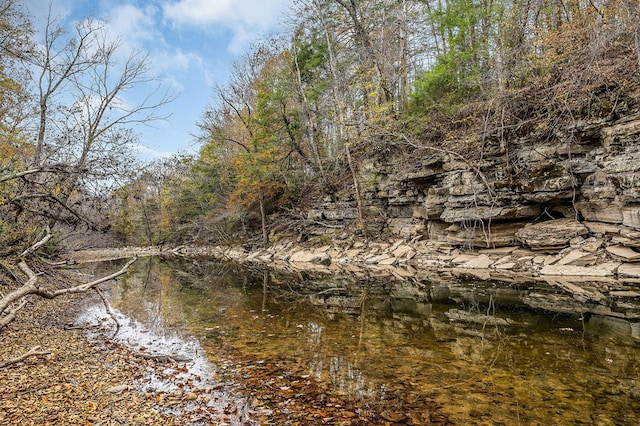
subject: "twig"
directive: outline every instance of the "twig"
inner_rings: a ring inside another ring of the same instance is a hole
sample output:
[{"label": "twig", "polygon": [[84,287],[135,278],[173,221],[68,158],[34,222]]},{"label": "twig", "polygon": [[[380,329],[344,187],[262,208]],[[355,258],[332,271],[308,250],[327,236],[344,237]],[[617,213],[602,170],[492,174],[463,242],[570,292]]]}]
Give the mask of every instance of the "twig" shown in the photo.
[{"label": "twig", "polygon": [[21,253],[21,257],[24,257],[31,253],[36,251],[39,248],[47,243],[52,237],[52,235],[49,226],[47,226],[46,229],[46,233],[44,237],[25,250]]},{"label": "twig", "polygon": [[115,323],[116,325],[116,329],[114,333],[113,338],[118,333],[121,327],[121,325],[117,319],[112,309],[111,308],[109,303],[103,293],[100,289],[99,287],[94,287],[94,289],[98,295],[99,295],[102,300],[105,307],[106,312],[107,312]]},{"label": "twig", "polygon": [[346,290],[345,288],[335,287],[331,288],[329,288],[318,292],[312,295],[320,295],[335,291],[342,291]]},{"label": "twig", "polygon": [[17,313],[25,307],[27,303],[27,300],[23,299],[19,305],[12,309],[5,315],[0,318],[0,330],[6,326],[8,324],[15,319]]},{"label": "twig", "polygon": [[52,262],[44,258],[40,258],[39,260],[49,266],[56,267],[65,265],[69,263],[69,261],[67,260]]},{"label": "twig", "polygon": [[51,354],[51,351],[42,351],[40,346],[35,346],[29,350],[29,351],[22,355],[13,359],[7,361],[1,364],[0,363],[0,368],[4,368],[10,365],[20,362],[25,359],[31,356],[38,356]]}]

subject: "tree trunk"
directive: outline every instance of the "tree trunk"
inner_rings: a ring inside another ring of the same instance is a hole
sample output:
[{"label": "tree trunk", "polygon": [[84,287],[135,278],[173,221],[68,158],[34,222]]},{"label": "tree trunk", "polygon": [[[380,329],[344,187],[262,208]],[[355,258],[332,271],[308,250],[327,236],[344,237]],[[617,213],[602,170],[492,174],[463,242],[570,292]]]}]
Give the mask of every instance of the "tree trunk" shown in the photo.
[{"label": "tree trunk", "polygon": [[267,246],[269,243],[269,239],[267,229],[266,219],[266,215],[264,203],[264,196],[262,190],[260,190],[259,197],[259,202],[261,221],[262,232],[263,242],[264,246]]},{"label": "tree trunk", "polygon": [[365,236],[368,236],[368,231],[365,223],[363,209],[363,204],[359,184],[354,166],[352,160],[349,147],[349,143],[345,144],[345,149],[349,167],[352,175],[354,184],[356,199],[358,214],[358,225],[360,229],[361,229]]}]

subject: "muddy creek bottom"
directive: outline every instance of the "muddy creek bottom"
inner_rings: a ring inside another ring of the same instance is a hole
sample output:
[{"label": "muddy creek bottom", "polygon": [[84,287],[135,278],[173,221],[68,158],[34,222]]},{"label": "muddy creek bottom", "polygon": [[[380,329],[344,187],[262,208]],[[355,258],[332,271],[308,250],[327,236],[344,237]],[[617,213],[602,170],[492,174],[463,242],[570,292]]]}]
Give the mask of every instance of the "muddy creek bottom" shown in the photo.
[{"label": "muddy creek bottom", "polygon": [[[362,281],[351,277],[320,277],[285,275],[267,271],[247,271],[236,265],[213,262],[169,262],[152,258],[138,260],[132,273],[108,289],[111,307],[122,317],[141,326],[124,337],[134,349],[204,357],[205,367],[193,361],[199,378],[209,375],[222,382],[229,365],[220,362],[222,353],[233,352],[249,360],[244,367],[255,368],[276,363],[282,368],[278,377],[265,377],[257,386],[276,386],[275,391],[298,393],[304,389],[290,389],[291,384],[279,385],[278,379],[287,374],[316,383],[329,393],[370,405],[387,404],[379,421],[400,424],[438,423],[428,416],[436,407],[451,424],[555,425],[586,424],[609,425],[640,425],[640,341],[638,323],[611,317],[551,312],[524,305],[513,298],[504,298],[501,288],[487,288],[476,282],[456,283],[457,292],[427,283]],[[115,269],[117,264],[95,264],[93,270]]]}]

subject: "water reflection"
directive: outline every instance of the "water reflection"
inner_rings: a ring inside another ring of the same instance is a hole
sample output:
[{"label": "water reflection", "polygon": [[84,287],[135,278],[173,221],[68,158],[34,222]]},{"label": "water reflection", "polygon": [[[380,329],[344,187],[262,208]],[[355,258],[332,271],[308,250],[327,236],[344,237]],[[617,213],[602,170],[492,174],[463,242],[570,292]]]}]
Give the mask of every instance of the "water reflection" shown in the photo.
[{"label": "water reflection", "polygon": [[276,359],[294,374],[314,377],[332,390],[354,398],[376,401],[398,397],[399,410],[422,412],[427,401],[436,400],[448,416],[458,424],[638,424],[640,420],[640,338],[634,310],[627,307],[627,317],[594,315],[571,300],[571,310],[562,305],[567,295],[552,286],[517,284],[507,286],[491,282],[453,280],[448,277],[434,277],[433,281],[355,280],[345,275],[335,276],[284,275],[266,271],[247,271],[235,265],[212,262],[164,263],[156,259],[140,260],[134,273],[118,284],[111,297],[114,307],[158,332],[176,329],[187,330],[196,337],[214,364],[218,353],[228,347],[263,358]]}]

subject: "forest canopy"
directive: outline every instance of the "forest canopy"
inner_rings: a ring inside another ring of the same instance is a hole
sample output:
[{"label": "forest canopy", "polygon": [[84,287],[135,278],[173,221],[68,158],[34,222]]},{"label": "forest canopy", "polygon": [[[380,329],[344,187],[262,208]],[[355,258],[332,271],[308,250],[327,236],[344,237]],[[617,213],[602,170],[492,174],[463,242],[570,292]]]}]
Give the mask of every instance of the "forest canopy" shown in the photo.
[{"label": "forest canopy", "polygon": [[[201,150],[188,166],[179,158],[174,165],[178,173],[168,174],[163,182],[145,180],[145,175],[120,193],[123,206],[116,228],[128,241],[155,245],[168,239],[212,241],[235,238],[239,231],[255,230],[265,243],[277,224],[283,230],[305,220],[297,213],[312,200],[347,192],[358,198],[360,160],[433,147],[473,159],[484,139],[497,138],[504,142],[532,132],[543,135],[580,120],[607,116],[637,86],[640,63],[640,7],[638,1],[549,0],[296,0],[287,20],[287,32],[256,44],[236,61],[228,83],[216,87],[210,106],[199,119]],[[147,212],[136,216],[133,211]]]},{"label": "forest canopy", "polygon": [[[107,79],[100,79],[106,70],[114,71],[116,44],[107,42],[98,23],[90,19],[80,22],[72,35],[66,33],[52,20],[44,40],[36,40],[27,19],[12,0],[2,0],[0,84],[1,180],[0,237],[6,246],[27,246],[42,237],[47,229],[83,230],[106,231],[128,244],[149,244],[226,241],[257,235],[265,243],[280,230],[297,226],[307,220],[300,212],[314,200],[333,199],[348,193],[358,202],[362,160],[401,155],[418,158],[425,149],[441,149],[472,161],[486,138],[499,139],[501,144],[526,134],[544,135],[579,120],[608,116],[637,85],[640,65],[640,6],[636,0],[294,0],[282,33],[260,41],[237,58],[228,81],[215,87],[209,107],[198,118],[200,150],[196,157],[179,156],[142,167],[131,167],[131,145],[137,140],[132,125],[163,118],[157,111],[171,99],[158,87],[151,87],[149,99],[124,111],[118,103],[119,96],[135,85],[148,84],[148,60],[144,52],[136,52]],[[361,207],[358,227],[365,230]]]}]

